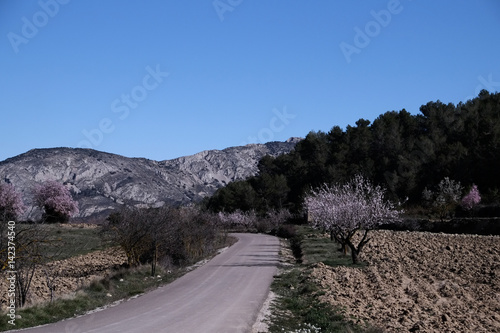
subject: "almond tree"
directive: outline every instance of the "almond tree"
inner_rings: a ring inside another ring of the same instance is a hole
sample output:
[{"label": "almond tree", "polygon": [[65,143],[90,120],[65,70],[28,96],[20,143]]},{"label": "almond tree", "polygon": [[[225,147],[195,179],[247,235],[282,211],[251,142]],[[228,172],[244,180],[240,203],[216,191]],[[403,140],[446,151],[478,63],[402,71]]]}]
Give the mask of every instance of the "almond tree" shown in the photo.
[{"label": "almond tree", "polygon": [[254,226],[257,221],[257,217],[254,209],[248,212],[244,212],[240,210],[237,210],[231,213],[219,213],[219,218],[224,224],[237,227],[241,226],[247,230],[249,230]]},{"label": "almond tree", "polygon": [[[336,240],[343,246],[348,246],[351,251],[352,261],[355,265],[358,261],[358,256],[365,245],[369,242],[368,231],[388,220],[392,220],[398,218],[400,212],[396,210],[395,205],[389,201],[384,200],[385,191],[379,186],[374,186],[359,174],[346,184],[329,186],[325,184],[321,188],[312,191],[305,199],[305,207],[308,212],[311,224],[315,227],[330,232],[331,237]],[[359,230],[361,234],[361,238],[358,242],[354,242],[353,238]]]},{"label": "almond tree", "polygon": [[37,185],[34,190],[34,198],[37,206],[44,210],[44,219],[49,222],[67,222],[71,216],[78,213],[78,203],[73,199],[69,190],[62,184],[56,181],[48,181]]},{"label": "almond tree", "polygon": [[16,190],[13,185],[5,183],[0,183],[0,264],[3,269],[7,267],[8,261],[8,241],[7,234],[8,228],[15,228],[12,226],[8,226],[7,222],[10,221],[15,220],[23,213],[25,208],[20,195]]},{"label": "almond tree", "polygon": [[276,230],[282,225],[289,219],[293,216],[292,215],[287,209],[280,209],[278,210],[274,210],[268,211],[265,217],[265,219],[271,227],[272,230]]},{"label": "almond tree", "polygon": [[462,193],[463,188],[459,181],[456,181],[447,177],[443,178],[437,186],[437,190],[434,192],[425,188],[422,194],[424,201],[432,205],[437,212],[441,220],[443,220],[449,215],[453,212],[460,200]]},{"label": "almond tree", "polygon": [[462,197],[461,205],[464,209],[468,210],[472,210],[481,200],[481,197],[478,189],[476,185],[474,183],[469,193],[463,198]]},{"label": "almond tree", "polygon": [[39,227],[41,225],[36,224],[32,225],[29,225],[22,228],[17,228],[16,239],[16,258],[15,262],[16,290],[16,306],[23,307],[28,302],[30,293],[31,283],[35,275],[36,270],[47,260],[42,249],[42,245],[47,239],[47,233]]},{"label": "almond tree", "polygon": [[[51,246],[53,251],[54,241],[50,239],[49,233],[38,224],[19,224],[15,226],[15,256],[14,269],[16,288],[15,298],[17,307],[23,307],[29,300],[31,284],[36,272],[37,268],[54,258],[45,252],[43,247]],[[22,214],[25,208],[19,194],[12,185],[4,183],[0,185],[0,219],[5,221],[14,220]],[[7,246],[6,242],[7,238],[4,234],[7,223],[0,223],[0,233],[2,236],[0,240],[0,261],[2,268],[6,268],[9,262],[7,255]],[[48,278],[49,272],[46,272]]]},{"label": "almond tree", "polygon": [[24,211],[25,207],[22,200],[20,194],[16,190],[12,184],[0,183],[0,221],[7,221],[14,220],[20,216]]}]

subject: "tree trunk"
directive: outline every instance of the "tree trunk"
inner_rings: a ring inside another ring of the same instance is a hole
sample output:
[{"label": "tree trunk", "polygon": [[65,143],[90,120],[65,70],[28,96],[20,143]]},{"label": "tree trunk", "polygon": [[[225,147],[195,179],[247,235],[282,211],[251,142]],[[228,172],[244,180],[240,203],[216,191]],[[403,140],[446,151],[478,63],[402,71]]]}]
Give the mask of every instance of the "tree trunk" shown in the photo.
[{"label": "tree trunk", "polygon": [[18,269],[15,274],[16,274],[16,278],[17,290],[18,295],[16,307],[23,308],[28,299],[28,295],[33,277],[36,269],[36,264],[32,264],[27,268],[23,269]]},{"label": "tree trunk", "polygon": [[157,258],[157,247],[155,243],[154,247],[154,251],[151,266],[151,276],[154,276],[156,274]]},{"label": "tree trunk", "polygon": [[352,243],[350,238],[349,238],[345,241],[351,250],[352,263],[354,264],[358,264],[358,256],[361,251],[365,245],[371,239],[367,238],[368,232],[370,230],[365,230],[362,238],[357,247]]},{"label": "tree trunk", "polygon": [[340,245],[341,246],[339,250],[340,251],[344,254],[342,255],[347,255],[347,251],[348,247],[347,241],[343,238],[336,235],[335,234],[333,231],[330,231],[330,240],[333,241],[337,241]]},{"label": "tree trunk", "polygon": [[355,248],[355,247],[353,244],[351,247],[350,245],[351,253],[352,263],[354,264],[358,264],[358,260],[359,250]]},{"label": "tree trunk", "polygon": [[43,269],[43,270],[46,276],[46,282],[48,289],[49,287],[50,295],[50,303],[52,303],[54,299],[54,292],[55,288],[54,281],[55,278],[53,277],[51,278],[46,268]]}]

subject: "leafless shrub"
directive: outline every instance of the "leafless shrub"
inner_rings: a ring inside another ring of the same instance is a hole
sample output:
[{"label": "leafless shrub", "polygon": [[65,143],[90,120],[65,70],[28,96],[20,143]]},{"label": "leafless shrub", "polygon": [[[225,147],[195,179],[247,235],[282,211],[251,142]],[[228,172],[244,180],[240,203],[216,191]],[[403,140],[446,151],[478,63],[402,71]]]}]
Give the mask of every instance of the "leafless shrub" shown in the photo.
[{"label": "leafless shrub", "polygon": [[111,213],[103,229],[103,235],[108,239],[120,245],[125,252],[127,256],[129,266],[136,266],[140,264],[151,263],[151,275],[155,274],[157,263],[163,262],[175,265],[181,265],[192,262],[214,251],[219,235],[219,226],[217,217],[193,207],[187,207],[175,208],[166,206],[161,208],[149,209],[126,208],[119,212]]}]

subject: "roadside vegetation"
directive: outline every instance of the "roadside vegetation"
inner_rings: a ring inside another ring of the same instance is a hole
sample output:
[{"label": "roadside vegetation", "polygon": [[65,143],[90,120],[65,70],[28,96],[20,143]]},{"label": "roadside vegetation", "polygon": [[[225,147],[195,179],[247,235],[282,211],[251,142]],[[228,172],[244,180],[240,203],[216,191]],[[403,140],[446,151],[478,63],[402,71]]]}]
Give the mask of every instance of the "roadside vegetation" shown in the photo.
[{"label": "roadside vegetation", "polygon": [[349,257],[343,254],[338,243],[330,241],[323,233],[307,226],[286,225],[279,235],[287,237],[282,239],[282,258],[286,258],[280,267],[280,271],[273,283],[271,289],[277,295],[272,310],[269,326],[269,333],[287,332],[306,333],[378,333],[384,331],[375,327],[363,327],[352,323],[352,321],[340,315],[338,310],[325,303],[319,301],[318,297],[325,293],[309,277],[313,266],[320,262],[330,266],[364,267],[363,263],[353,264]]},{"label": "roadside vegetation", "polygon": [[171,282],[183,274],[186,271],[182,269],[175,270],[167,274],[166,270],[158,269],[157,276],[151,276],[149,267],[145,266],[141,266],[133,269],[121,269],[110,276],[101,280],[95,281],[88,286],[78,290],[74,293],[50,302],[23,308],[16,311],[17,318],[14,327],[8,323],[9,318],[3,314],[0,321],[0,331],[25,328],[37,326],[55,322],[76,316],[82,315],[92,310],[108,306],[120,301],[154,289],[164,284]]},{"label": "roadside vegetation", "polygon": [[[100,226],[85,227],[76,225],[46,223],[16,224],[16,292],[15,296],[16,306],[15,326],[7,322],[12,319],[5,315],[0,316],[0,331],[36,326],[83,314],[87,312],[151,290],[170,282],[186,273],[197,262],[212,257],[221,248],[231,245],[234,241],[227,233],[228,228],[222,227],[219,216],[204,212],[194,207],[164,207],[159,209],[136,209],[128,208],[114,213]],[[50,267],[65,259],[72,258],[115,247],[124,253],[126,259],[120,268],[108,267],[107,272],[102,271],[103,277],[95,280],[66,295],[57,294],[57,282],[65,276]],[[43,288],[50,289],[50,300],[33,302],[33,278],[42,274]],[[3,262],[7,264],[9,260],[6,253],[1,252]],[[6,278],[7,270],[3,269],[0,274],[2,278]],[[8,223],[1,223],[6,227]]]}]

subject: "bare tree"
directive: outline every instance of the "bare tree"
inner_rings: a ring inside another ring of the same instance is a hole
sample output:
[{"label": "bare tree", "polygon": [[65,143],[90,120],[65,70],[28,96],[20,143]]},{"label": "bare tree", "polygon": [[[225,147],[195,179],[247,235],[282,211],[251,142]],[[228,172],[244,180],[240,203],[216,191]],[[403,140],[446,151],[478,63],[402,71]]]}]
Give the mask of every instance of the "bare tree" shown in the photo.
[{"label": "bare tree", "polygon": [[15,252],[16,256],[15,263],[16,287],[16,305],[19,307],[23,307],[29,300],[31,284],[36,271],[40,266],[50,260],[46,255],[43,246],[49,243],[47,232],[38,224],[32,225],[18,225],[17,228],[16,241],[15,239],[16,247]]},{"label": "bare tree", "polygon": [[147,263],[151,263],[151,274],[155,275],[158,261],[166,259],[175,265],[181,265],[192,261],[214,251],[218,235],[218,225],[213,221],[216,217],[193,207],[174,208],[166,206],[160,208],[148,209],[127,208],[122,211],[110,215],[103,229],[104,236],[120,245],[127,255],[129,266],[135,266]]},{"label": "bare tree", "polygon": [[128,266],[135,266],[141,263],[141,258],[144,254],[145,248],[149,246],[147,238],[150,236],[151,232],[149,223],[143,223],[148,221],[148,216],[145,216],[147,211],[133,208],[124,208],[123,210],[110,214],[103,229],[103,233],[105,237],[118,244],[124,251],[127,257]]},{"label": "bare tree", "polygon": [[42,270],[45,275],[46,279],[46,284],[49,289],[50,293],[50,302],[53,302],[54,298],[54,293],[56,289],[56,285],[55,280],[56,280],[54,275],[50,273],[46,266],[45,266],[41,268],[43,269]]}]

